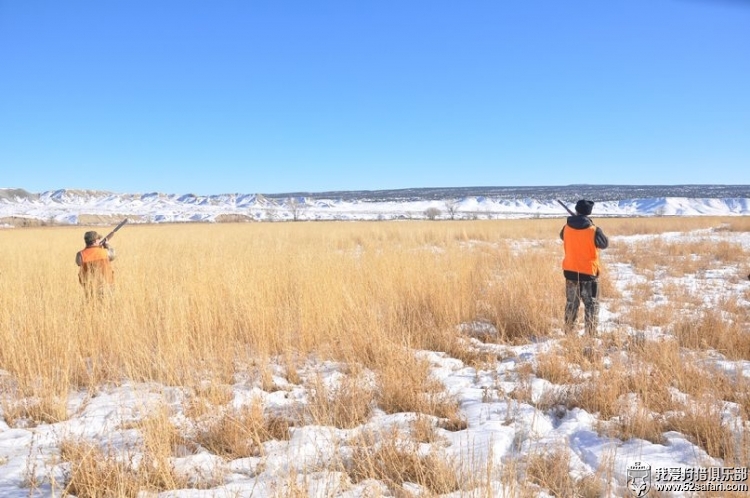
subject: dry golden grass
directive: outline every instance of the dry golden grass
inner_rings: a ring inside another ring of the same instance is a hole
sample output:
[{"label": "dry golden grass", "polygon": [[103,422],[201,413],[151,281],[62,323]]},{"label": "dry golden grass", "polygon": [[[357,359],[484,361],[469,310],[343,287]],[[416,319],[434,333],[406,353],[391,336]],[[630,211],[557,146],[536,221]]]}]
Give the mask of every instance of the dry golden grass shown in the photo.
[{"label": "dry golden grass", "polygon": [[375,387],[369,384],[366,379],[347,376],[342,379],[338,386],[330,387],[326,386],[322,378],[317,377],[309,387],[310,397],[306,410],[312,422],[319,425],[328,425],[346,429],[356,427],[366,422],[369,418],[375,405],[376,396]]},{"label": "dry golden grass", "polygon": [[567,361],[564,348],[557,348],[551,351],[537,355],[534,372],[537,377],[546,379],[555,384],[570,384],[578,381],[575,375],[571,370],[572,363]]},{"label": "dry golden grass", "polygon": [[[436,350],[459,351],[453,332],[459,323],[480,318],[494,322],[504,340],[523,341],[533,336],[548,335],[558,324],[563,300],[560,275],[559,220],[512,220],[494,222],[246,224],[129,226],[113,241],[118,251],[116,296],[109,302],[86,304],[75,277],[74,255],[81,245],[81,228],[15,229],[2,247],[0,294],[0,338],[5,346],[0,354],[2,365],[13,374],[23,394],[54,393],[63,397],[70,388],[89,387],[125,379],[152,380],[178,385],[194,382],[196,366],[218,379],[231,379],[236,352],[250,350],[265,357],[325,351],[332,357],[368,365],[382,356],[376,349],[404,346]],[[628,231],[632,220],[603,219],[607,232]],[[519,257],[509,243],[520,240],[538,240]],[[704,227],[706,219],[681,221]],[[46,257],[29,259],[26,254],[42,254]],[[637,220],[647,226],[654,221]],[[31,379],[44,379],[43,386]]]},{"label": "dry golden grass", "polygon": [[666,429],[682,433],[705,450],[710,456],[721,459],[725,462],[736,462],[740,464],[747,464],[747,455],[743,455],[742,445],[748,441],[737,441],[734,431],[723,421],[719,407],[711,400],[707,400],[695,406],[686,407],[684,411],[669,417]]},{"label": "dry golden grass", "polygon": [[551,450],[540,450],[529,455],[526,464],[525,475],[527,482],[532,483],[547,491],[554,497],[567,497],[596,498],[602,496],[604,487],[595,476],[587,476],[577,479],[571,475],[570,462],[570,454],[566,448],[555,448]]},{"label": "dry golden grass", "polygon": [[[289,424],[261,413],[259,409],[227,410],[233,373],[254,370],[262,388],[270,388],[271,377],[263,359],[284,358],[288,380],[299,383],[299,358],[313,354],[375,371],[379,389],[377,401],[383,409],[424,412],[440,418],[442,426],[456,430],[465,427],[456,402],[444,396],[443,387],[427,377],[427,365],[404,348],[428,348],[442,344],[457,352],[463,348],[447,331],[474,317],[495,269],[486,260],[497,257],[492,248],[499,238],[481,224],[465,224],[457,236],[452,226],[437,224],[318,224],[129,226],[115,238],[117,287],[113,299],[86,303],[77,282],[73,256],[80,247],[82,229],[60,228],[6,232],[17,240],[2,247],[0,294],[0,364],[13,381],[4,390],[4,414],[10,423],[27,425],[66,419],[66,394],[80,388],[94,392],[103,384],[134,380],[183,386],[193,391],[185,412],[196,421],[196,431],[182,446],[198,446],[228,458],[262,454],[262,441],[286,437]],[[132,466],[117,455],[96,451],[84,442],[69,442],[65,454],[79,460],[68,481],[69,489],[84,495],[126,495],[161,486],[154,477],[131,479]],[[365,389],[352,384],[330,394],[326,404],[321,397],[313,400],[312,414],[319,422],[349,427],[365,421],[370,412]],[[162,448],[170,445],[170,431],[151,443]],[[487,242],[467,252],[467,246],[480,238]],[[45,253],[45,258],[27,259],[26,253]],[[403,388],[403,378],[411,379],[411,392]],[[434,329],[446,331],[436,339]]]},{"label": "dry golden grass", "polygon": [[189,418],[197,419],[214,412],[218,407],[229,404],[233,397],[232,391],[230,387],[225,385],[220,385],[212,383],[208,383],[194,389],[192,396],[188,397],[186,401],[185,413]]},{"label": "dry golden grass", "polygon": [[397,496],[408,496],[403,489],[404,484],[410,483],[424,487],[428,494],[434,496],[459,491],[462,485],[457,464],[435,451],[426,454],[419,450],[419,443],[404,439],[400,433],[395,431],[387,434],[367,434],[354,443],[352,458],[345,466],[346,471],[354,483],[370,479],[382,480]]},{"label": "dry golden grass", "polygon": [[440,424],[445,428],[451,430],[461,430],[467,426],[460,413],[458,402],[445,393],[445,386],[440,382],[430,377],[429,369],[430,365],[426,360],[415,358],[413,354],[397,350],[393,350],[391,354],[383,358],[379,370],[378,388],[376,396],[377,406],[387,413],[413,412],[435,416],[443,420]]},{"label": "dry golden grass", "polygon": [[0,404],[2,410],[3,418],[8,425],[14,427],[28,427],[43,423],[55,423],[68,419],[67,406],[67,400],[52,396],[48,397],[34,398],[17,398],[11,393],[5,393]]},{"label": "dry golden grass", "polygon": [[707,309],[701,312],[698,317],[683,318],[673,323],[671,328],[680,345],[687,348],[698,350],[713,349],[734,360],[745,360],[750,359],[750,332],[741,316],[731,320],[722,316],[722,308],[718,308],[719,312],[715,309]]},{"label": "dry golden grass", "polygon": [[[181,437],[163,414],[140,424],[146,458],[166,473],[135,472],[128,457],[81,441],[66,441],[63,457],[72,463],[67,492],[84,496],[133,496],[140,490],[160,491],[186,485],[166,462],[180,446],[182,451],[199,446],[229,458],[262,454],[263,441],[288,438],[290,424],[306,419],[346,429],[365,424],[375,407],[387,413],[414,412],[421,415],[410,430],[418,441],[435,441],[437,427],[458,431],[466,427],[457,402],[430,374],[430,365],[415,350],[441,351],[476,367],[491,369],[498,356],[473,347],[458,331],[460,324],[477,321],[493,324],[499,332],[498,343],[522,344],[553,338],[561,325],[564,299],[559,232],[563,220],[429,222],[130,225],[115,237],[117,285],[112,299],[87,303],[77,282],[74,255],[81,248],[83,228],[57,227],[16,229],[4,232],[5,242],[0,248],[0,366],[6,374],[0,385],[3,417],[13,427],[66,420],[68,394],[75,390],[97,391],[102,385],[133,381],[152,381],[185,388],[190,394],[184,412],[195,424],[195,432]],[[639,438],[658,442],[668,428],[683,432],[712,455],[747,465],[749,456],[730,444],[729,427],[718,423],[717,409],[724,401],[738,404],[744,422],[750,412],[749,382],[704,367],[701,361],[708,349],[734,359],[750,359],[747,308],[741,297],[722,299],[707,309],[700,293],[675,284],[651,285],[655,282],[747,262],[747,252],[735,244],[661,240],[655,237],[625,247],[615,244],[605,252],[605,260],[630,264],[645,282],[619,291],[607,269],[601,278],[601,298],[625,313],[619,324],[640,331],[660,326],[677,340],[630,342],[624,330],[614,330],[598,340],[566,336],[558,348],[516,369],[521,380],[510,398],[531,403],[531,376],[543,377],[561,388],[534,404],[541,409],[578,406],[602,417],[601,431],[622,439]],[[393,435],[380,445],[359,444],[357,464],[347,470],[352,480],[381,479],[402,494],[404,482],[418,483],[434,495],[461,489],[462,478],[451,463]],[[237,372],[250,373],[255,385],[268,392],[276,389],[271,363],[282,366],[287,382],[314,388],[304,412],[282,418],[265,412],[259,403],[240,409],[228,409]],[[748,229],[747,220],[714,218],[594,219],[610,237],[715,228],[720,231]],[[560,495],[597,496],[598,483],[571,480],[564,454],[556,461],[538,454],[526,467],[530,482]],[[301,375],[304,358],[335,361],[348,367],[346,379],[334,387]],[[673,398],[673,389],[703,404],[700,412]]]},{"label": "dry golden grass", "polygon": [[595,223],[601,226],[606,226],[605,231],[608,235],[631,235],[642,234],[646,235],[655,234],[662,234],[666,232],[687,232],[704,229],[742,231],[748,231],[747,227],[750,225],[750,217],[716,217],[708,216],[686,217],[644,217],[612,218],[598,219],[593,215]]},{"label": "dry golden grass", "polygon": [[66,479],[65,493],[83,498],[134,497],[140,492],[142,485],[136,474],[127,463],[122,463],[93,444],[87,444],[76,441],[66,441],[61,444],[61,455],[63,460],[70,462],[70,469]]},{"label": "dry golden grass", "polygon": [[266,414],[262,405],[258,402],[239,408],[226,408],[210,413],[201,418],[196,420],[195,442],[213,454],[232,459],[263,455],[263,443],[272,440],[287,440],[290,436],[289,432],[290,422],[286,419],[279,416]]},{"label": "dry golden grass", "polygon": [[[671,325],[675,315],[675,305],[668,303],[652,305],[647,305],[645,302],[649,299],[645,293],[639,294],[637,299],[640,305],[630,309],[629,311],[622,314],[618,323],[629,326],[636,330],[645,330],[651,327],[663,327]],[[653,291],[652,288],[645,292]]]},{"label": "dry golden grass", "polygon": [[721,241],[714,241],[702,240],[695,242],[680,240],[676,241],[653,243],[655,242],[640,243],[632,249],[636,252],[641,251],[648,260],[644,261],[642,256],[640,260],[631,261],[639,265],[662,269],[667,276],[677,277],[689,274],[698,274],[720,266],[742,264],[747,258],[747,252],[739,245]]},{"label": "dry golden grass", "polygon": [[[128,379],[190,386],[209,381],[225,385],[248,358],[301,357],[313,352],[335,359],[387,372],[393,351],[403,348],[462,351],[454,332],[461,322],[490,317],[505,337],[518,341],[550,333],[561,307],[559,257],[548,258],[548,248],[533,251],[517,262],[504,245],[512,234],[539,235],[536,223],[460,222],[456,223],[343,223],[129,226],[113,241],[119,256],[115,263],[117,283],[114,297],[101,302],[86,302],[77,282],[73,256],[81,247],[81,228],[14,229],[0,254],[0,343],[0,364],[13,376],[19,396],[63,399],[71,389],[91,388]],[[26,254],[45,254],[31,260]]]},{"label": "dry golden grass", "polygon": [[411,435],[416,442],[423,443],[432,443],[440,439],[436,431],[437,425],[433,423],[433,418],[422,414],[418,414],[416,419],[411,424]]},{"label": "dry golden grass", "polygon": [[[142,448],[118,448],[114,446],[103,448],[85,440],[71,439],[64,439],[60,446],[61,459],[69,464],[64,481],[64,494],[87,498],[118,497],[137,497],[142,491],[158,492],[185,488],[190,482],[190,477],[178,474],[174,469],[170,460],[174,453],[175,448],[185,442],[179,430],[169,421],[166,409],[162,409],[135,425],[142,435]],[[193,486],[199,487],[201,482],[192,482]]]}]

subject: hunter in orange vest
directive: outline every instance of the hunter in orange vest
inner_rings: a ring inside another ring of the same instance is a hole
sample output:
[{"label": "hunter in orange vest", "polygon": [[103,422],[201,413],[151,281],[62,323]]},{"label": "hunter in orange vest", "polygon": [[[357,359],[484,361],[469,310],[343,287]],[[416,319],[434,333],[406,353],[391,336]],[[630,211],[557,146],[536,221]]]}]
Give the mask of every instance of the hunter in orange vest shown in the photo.
[{"label": "hunter in orange vest", "polygon": [[585,328],[588,335],[597,335],[599,309],[598,294],[598,278],[600,271],[599,249],[604,249],[608,247],[608,239],[601,229],[595,226],[589,216],[594,205],[594,201],[584,200],[579,200],[575,207],[576,215],[568,217],[566,224],[560,232],[560,236],[563,241],[565,254],[562,264],[566,285],[565,332],[571,333],[575,324],[580,304],[583,300],[585,315]]},{"label": "hunter in orange vest", "polygon": [[113,248],[108,245],[107,241],[101,242],[102,237],[96,231],[89,231],[84,234],[85,248],[76,254],[76,264],[80,267],[79,272],[79,281],[86,292],[88,298],[96,295],[102,298],[105,293],[114,283],[114,272],[110,262],[115,259],[115,252]]}]

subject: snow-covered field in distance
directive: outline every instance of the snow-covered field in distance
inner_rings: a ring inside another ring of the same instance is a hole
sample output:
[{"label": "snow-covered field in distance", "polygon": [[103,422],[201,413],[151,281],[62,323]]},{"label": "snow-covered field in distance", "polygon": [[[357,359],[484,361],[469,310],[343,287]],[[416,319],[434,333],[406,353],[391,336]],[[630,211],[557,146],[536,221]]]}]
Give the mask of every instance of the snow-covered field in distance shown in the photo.
[{"label": "snow-covered field in distance", "polygon": [[750,185],[688,185],[654,186],[600,185],[571,185],[554,187],[486,187],[424,188],[395,190],[270,194],[244,194],[238,193],[210,195],[152,193],[129,193],[68,189],[33,193],[17,188],[0,188],[0,221],[15,218],[35,220],[59,224],[90,224],[93,217],[129,217],[135,222],[157,223],[164,222],[267,221],[300,220],[379,220],[402,219],[493,219],[561,216],[565,214],[557,199],[563,200],[572,208],[576,200],[584,198],[596,201],[593,216],[740,216],[750,214]]}]

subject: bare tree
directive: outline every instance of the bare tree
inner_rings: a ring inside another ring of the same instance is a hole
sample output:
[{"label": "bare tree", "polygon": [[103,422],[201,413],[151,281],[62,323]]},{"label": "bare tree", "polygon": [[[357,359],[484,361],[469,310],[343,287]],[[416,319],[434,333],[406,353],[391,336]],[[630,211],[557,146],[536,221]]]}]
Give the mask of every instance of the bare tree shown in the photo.
[{"label": "bare tree", "polygon": [[304,198],[299,198],[291,197],[287,199],[286,206],[292,216],[293,221],[299,221],[301,215],[304,210],[307,206]]},{"label": "bare tree", "polygon": [[451,220],[454,220],[458,211],[459,203],[458,199],[448,199],[444,201],[446,210],[449,215]]},{"label": "bare tree", "polygon": [[277,220],[278,218],[278,214],[277,207],[274,205],[268,205],[270,206],[266,207],[264,211],[265,217],[268,221],[273,222]]},{"label": "bare tree", "polygon": [[429,207],[424,211],[424,215],[430,220],[435,220],[441,213],[440,209],[439,209],[435,207]]},{"label": "bare tree", "polygon": [[262,207],[262,213],[260,216],[266,220],[272,222],[277,221],[279,217],[279,206],[275,200],[267,198],[261,194],[256,194],[256,201],[258,205]]}]

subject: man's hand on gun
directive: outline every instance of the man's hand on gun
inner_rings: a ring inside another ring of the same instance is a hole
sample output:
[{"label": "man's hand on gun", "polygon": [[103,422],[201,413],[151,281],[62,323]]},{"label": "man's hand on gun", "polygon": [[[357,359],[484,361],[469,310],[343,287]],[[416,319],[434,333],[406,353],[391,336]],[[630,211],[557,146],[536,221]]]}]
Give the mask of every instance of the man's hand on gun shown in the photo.
[{"label": "man's hand on gun", "polygon": [[108,244],[110,239],[115,235],[118,230],[128,222],[128,218],[126,218],[116,226],[112,231],[99,241],[100,246],[108,249],[109,248]]}]

